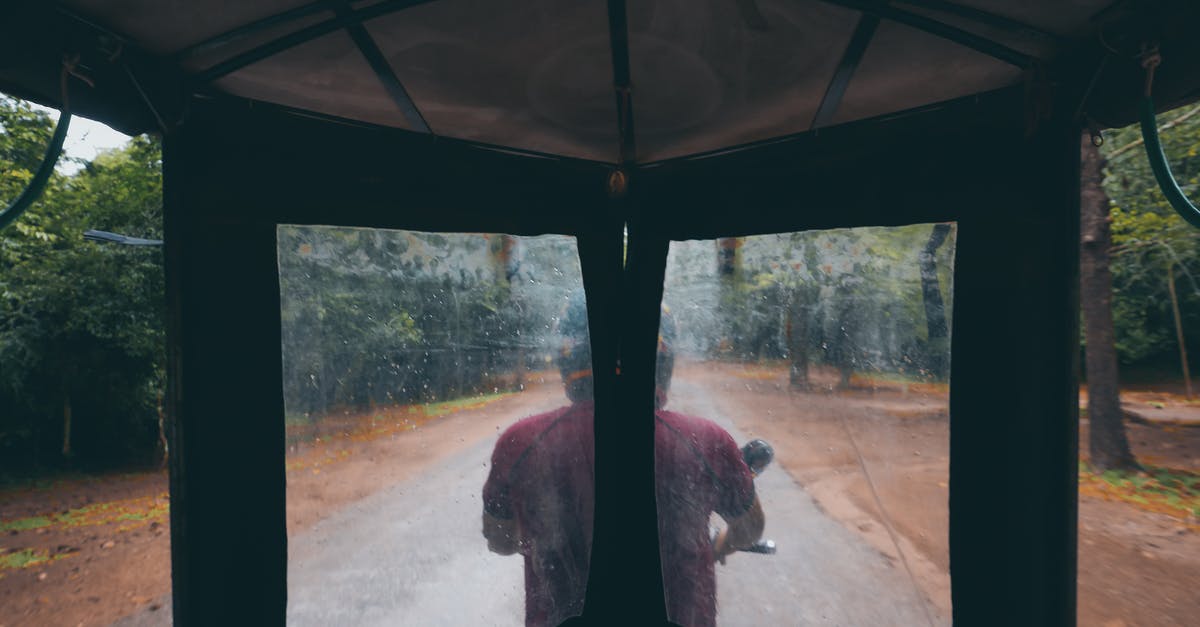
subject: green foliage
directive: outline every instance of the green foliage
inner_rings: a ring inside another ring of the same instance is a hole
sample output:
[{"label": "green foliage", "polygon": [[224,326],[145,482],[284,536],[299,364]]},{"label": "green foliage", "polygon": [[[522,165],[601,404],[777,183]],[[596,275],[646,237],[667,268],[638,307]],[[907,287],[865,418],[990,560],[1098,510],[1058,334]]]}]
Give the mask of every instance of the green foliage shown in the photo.
[{"label": "green foliage", "polygon": [[1111,470],[1096,474],[1086,462],[1080,461],[1080,491],[1084,494],[1135,503],[1145,509],[1183,518],[1200,516],[1200,475],[1189,471],[1143,464],[1143,471]]},{"label": "green foliage", "polygon": [[7,521],[0,521],[0,533],[7,533],[11,531],[22,531],[35,529],[50,526],[52,523],[50,519],[45,516],[33,516]]},{"label": "green foliage", "polygon": [[[160,249],[123,247],[84,241],[83,231],[93,228],[152,238],[161,237],[161,151],[156,140],[139,136],[123,149],[101,155],[71,176],[54,174],[43,197],[12,226],[0,233],[0,465],[59,464],[66,411],[72,416],[71,448],[81,464],[116,464],[152,455],[157,413],[156,399],[164,381],[163,268]],[[17,101],[0,97],[0,171],[0,191],[8,200],[20,192],[22,179],[39,164],[52,124],[48,117]]]},{"label": "green foliage", "polygon": [[579,288],[578,262],[567,237],[513,239],[495,235],[445,234],[324,227],[282,227],[278,230],[283,334],[285,404],[293,415],[325,414],[335,409],[368,407],[375,404],[426,403],[516,388],[524,371],[546,367],[557,316],[564,307],[567,295]]},{"label": "green foliage", "polygon": [[[780,359],[803,351],[811,363],[826,363],[840,368],[845,376],[854,371],[906,373],[922,377],[934,376],[927,367],[933,354],[949,356],[946,341],[929,342],[919,268],[919,257],[930,236],[931,225],[912,225],[907,227],[842,229],[747,237],[740,244],[732,273],[722,276],[717,271],[718,247],[710,241],[673,243],[665,297],[680,330],[680,347],[686,352],[743,360]],[[954,231],[937,250],[934,258],[947,319],[949,315],[954,247]]]},{"label": "green foliage", "polygon": [[[1200,345],[1200,284],[1196,277],[1200,270],[1200,231],[1187,224],[1168,204],[1155,181],[1143,148],[1139,128],[1135,125],[1109,132],[1103,150],[1108,160],[1104,186],[1112,205],[1111,215],[1113,243],[1111,265],[1114,284],[1113,312],[1118,356],[1124,364],[1168,363],[1179,358],[1167,285],[1169,266],[1175,279],[1187,345],[1192,355]],[[1184,191],[1195,201],[1200,194],[1200,112],[1193,106],[1160,116],[1160,135],[1173,172]]]},{"label": "green foliage", "polygon": [[42,564],[53,561],[59,556],[50,556],[47,551],[27,548],[0,555],[0,570],[9,569],[25,568]]}]

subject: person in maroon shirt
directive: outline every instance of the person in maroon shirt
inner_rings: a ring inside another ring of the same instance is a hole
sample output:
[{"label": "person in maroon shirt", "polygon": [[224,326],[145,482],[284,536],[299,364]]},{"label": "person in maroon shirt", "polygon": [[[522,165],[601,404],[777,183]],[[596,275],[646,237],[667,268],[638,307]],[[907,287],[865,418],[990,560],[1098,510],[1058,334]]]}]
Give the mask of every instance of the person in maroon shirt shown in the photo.
[{"label": "person in maroon shirt", "polygon": [[[593,518],[594,472],[593,412],[590,356],[583,299],[575,299],[559,324],[565,343],[558,363],[571,405],[517,421],[501,435],[493,451],[491,469],[483,490],[483,532],[490,550],[502,555],[521,554],[525,561],[526,624],[530,626],[556,625],[582,612],[586,588]],[[655,446],[660,545],[668,619],[685,627],[704,627],[716,624],[716,594],[714,562],[757,541],[763,532],[764,515],[754,489],[753,476],[731,435],[710,420],[663,410],[674,360],[669,346],[675,329],[665,308],[659,350]],[[714,541],[710,536],[709,520],[714,511],[728,523]]]}]

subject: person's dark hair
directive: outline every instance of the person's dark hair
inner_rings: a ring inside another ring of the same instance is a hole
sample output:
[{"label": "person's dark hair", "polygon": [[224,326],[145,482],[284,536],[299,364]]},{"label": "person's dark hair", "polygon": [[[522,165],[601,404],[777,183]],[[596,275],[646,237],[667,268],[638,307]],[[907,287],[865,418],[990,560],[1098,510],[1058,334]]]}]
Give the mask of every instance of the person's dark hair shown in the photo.
[{"label": "person's dark hair", "polygon": [[[567,396],[573,402],[591,400],[593,393],[593,383],[586,303],[582,293],[577,293],[569,299],[565,310],[558,323],[558,332],[561,338],[561,348],[556,360]],[[673,346],[677,333],[675,323],[668,309],[665,305],[662,309],[658,345],[656,375],[656,407],[662,407],[665,403],[674,367],[674,355]]]}]

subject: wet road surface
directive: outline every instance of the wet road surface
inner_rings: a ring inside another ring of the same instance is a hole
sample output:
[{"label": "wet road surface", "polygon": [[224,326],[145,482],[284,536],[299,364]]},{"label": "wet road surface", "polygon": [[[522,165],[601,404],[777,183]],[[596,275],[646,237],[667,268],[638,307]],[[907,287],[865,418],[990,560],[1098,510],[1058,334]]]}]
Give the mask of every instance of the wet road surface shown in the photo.
[{"label": "wet road surface", "polygon": [[[481,488],[486,476],[495,435],[468,445],[459,456],[343,509],[289,540],[288,624],[298,626],[484,625],[515,626],[523,624],[522,560],[519,556],[499,556],[488,552],[481,531]],[[776,555],[736,554],[717,567],[719,624],[733,626],[794,625],[901,626],[949,623],[918,596],[902,568],[820,511],[810,496],[781,469],[772,465],[755,482],[768,519],[765,535],[779,546]],[[747,439],[717,407],[706,388],[678,380],[672,392],[672,410],[710,417],[728,430],[740,444]],[[128,627],[167,624],[169,607],[158,612],[136,616],[118,624]]]}]

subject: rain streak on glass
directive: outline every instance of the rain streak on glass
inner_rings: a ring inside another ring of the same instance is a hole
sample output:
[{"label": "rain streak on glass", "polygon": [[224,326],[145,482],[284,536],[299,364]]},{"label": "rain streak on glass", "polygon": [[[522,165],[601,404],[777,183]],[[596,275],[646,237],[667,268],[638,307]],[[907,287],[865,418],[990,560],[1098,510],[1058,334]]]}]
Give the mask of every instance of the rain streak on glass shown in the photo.
[{"label": "rain streak on glass", "polygon": [[[672,243],[668,257],[658,376],[662,400],[656,436],[660,529],[669,617],[683,624],[705,622],[690,609],[705,599],[680,606],[671,599],[690,594],[673,582],[673,572],[688,568],[694,581],[709,577],[699,557],[691,562],[684,557],[722,549],[721,533],[753,529],[753,500],[760,502],[766,526],[757,545],[732,553],[714,566],[718,625],[819,624],[864,625],[945,625],[951,620],[948,536],[949,340],[955,236],[954,224],[927,224],[893,228],[859,228]],[[773,462],[755,475],[720,452],[761,439],[774,451]],[[696,534],[681,512],[695,505],[700,490],[713,490],[705,535]],[[707,481],[680,482],[674,469],[703,457]]]},{"label": "rain streak on glass", "polygon": [[[590,385],[569,399],[560,372],[576,372],[567,355],[590,365],[579,263],[574,238],[563,236],[520,237],[492,234],[449,234],[324,227],[281,226],[278,230],[287,451],[288,625],[523,625],[527,614],[525,568],[554,571],[548,581],[564,619],[581,606],[589,556],[592,483]],[[571,478],[576,496],[549,503],[522,498],[532,484],[549,476]],[[553,422],[553,433],[520,441],[520,436]]]}]

